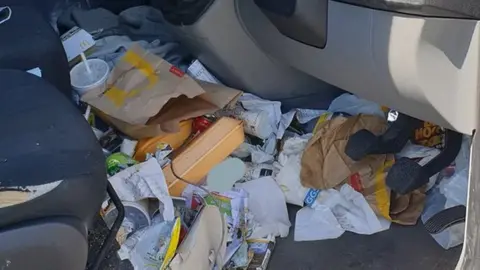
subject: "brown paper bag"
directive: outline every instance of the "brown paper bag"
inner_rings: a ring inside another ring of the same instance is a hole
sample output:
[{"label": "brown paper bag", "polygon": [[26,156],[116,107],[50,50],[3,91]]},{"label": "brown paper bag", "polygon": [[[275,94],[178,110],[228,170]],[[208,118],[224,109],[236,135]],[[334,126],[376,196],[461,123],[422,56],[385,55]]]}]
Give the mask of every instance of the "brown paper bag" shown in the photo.
[{"label": "brown paper bag", "polygon": [[361,129],[366,129],[377,135],[383,133],[386,128],[386,123],[384,119],[375,116],[359,115],[348,118],[338,117],[318,125],[317,131],[308,144],[302,157],[301,181],[304,186],[319,189],[337,188],[346,183],[363,195],[375,213],[395,222],[406,225],[415,225],[423,209],[425,196],[422,188],[404,196],[392,194],[386,183],[386,177],[389,170],[394,164],[394,155],[370,155],[357,162],[350,159],[344,152],[346,144],[350,135]]},{"label": "brown paper bag", "polygon": [[359,115],[348,118],[342,117],[336,117],[319,125],[315,134],[307,145],[303,154],[302,158],[301,181],[304,186],[317,189],[324,189],[333,188],[341,184],[346,182],[351,175],[358,172],[362,172],[362,175],[368,175],[372,176],[386,162],[386,155],[369,155],[360,161],[356,162],[349,158],[344,152],[347,143],[350,135],[362,129],[366,129],[377,135],[382,134],[386,129],[387,125],[385,120],[376,116],[364,115]]},{"label": "brown paper bag", "polygon": [[82,98],[82,101],[86,102],[110,116],[127,123],[132,124],[146,124],[149,119],[159,113],[163,106],[165,106],[170,99],[184,95],[190,98],[206,93],[198,83],[180,70],[161,58],[143,49],[137,45],[133,45],[120,60],[109,75],[106,89],[102,86],[87,92]]},{"label": "brown paper bag", "polygon": [[110,75],[106,89],[99,88],[89,91],[82,97],[82,101],[86,102],[93,106],[95,113],[105,121],[127,135],[135,139],[139,139],[158,136],[167,133],[174,133],[179,131],[179,123],[183,120],[207,114],[211,114],[225,107],[232,106],[243,92],[224,86],[201,81],[196,81],[159,57],[144,50],[138,46],[133,46],[119,62]]},{"label": "brown paper bag", "polygon": [[358,172],[354,173],[348,177],[347,183],[358,192],[362,194],[374,212],[378,215],[385,217],[386,219],[390,219],[391,199],[391,192],[386,183],[386,178],[388,171],[394,163],[393,155],[386,155],[386,162],[374,171],[370,168],[366,167]]},{"label": "brown paper bag", "polygon": [[391,202],[390,215],[393,222],[398,223],[404,225],[415,225],[423,211],[426,197],[424,188],[421,188],[412,192],[408,194],[402,195],[392,193],[392,198]]},{"label": "brown paper bag", "polygon": [[205,93],[194,98],[188,98],[184,95],[169,101],[156,116],[152,117],[147,123],[147,125],[161,125],[163,131],[169,133],[178,132],[179,128],[179,122],[191,118],[207,114],[211,114],[225,107],[233,106],[242,93],[243,92],[223,86],[201,81],[198,81],[199,84],[205,92]]},{"label": "brown paper bag", "polygon": [[153,117],[145,124],[133,125],[120,120],[105,114],[97,109],[95,109],[95,114],[102,118],[106,122],[132,138],[139,139],[159,136],[166,133],[174,133],[179,131],[179,123],[184,120],[206,114],[211,114],[223,108],[233,106],[241,95],[241,91],[219,85],[199,81],[199,84],[204,88],[205,93],[192,99],[183,96],[170,100],[162,109],[158,114]]},{"label": "brown paper bag", "polygon": [[393,163],[393,155],[370,155],[357,162],[349,158],[344,151],[350,135],[362,129],[366,129],[377,135],[382,134],[386,129],[387,125],[385,120],[376,116],[364,115],[360,115],[347,118],[340,116],[319,124],[314,135],[307,145],[303,154],[301,162],[301,181],[303,186],[318,189],[324,189],[335,188],[347,183],[351,185],[355,190],[363,194],[369,204],[376,213],[390,220],[389,214],[390,204],[390,191],[386,185],[385,181],[386,173]]}]

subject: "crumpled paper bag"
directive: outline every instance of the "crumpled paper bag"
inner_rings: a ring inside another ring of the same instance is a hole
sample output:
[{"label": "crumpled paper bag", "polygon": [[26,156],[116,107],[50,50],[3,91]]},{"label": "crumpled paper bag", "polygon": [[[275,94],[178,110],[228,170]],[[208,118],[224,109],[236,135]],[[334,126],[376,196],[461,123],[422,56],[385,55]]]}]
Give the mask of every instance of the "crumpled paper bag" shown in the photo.
[{"label": "crumpled paper bag", "polygon": [[306,147],[302,158],[301,181],[305,187],[320,189],[338,188],[345,183],[364,196],[370,206],[376,214],[394,222],[406,225],[414,225],[423,208],[424,200],[424,193],[420,190],[401,196],[392,194],[385,181],[389,170],[394,164],[394,155],[369,155],[356,162],[349,158],[345,153],[345,148],[350,136],[359,130],[366,129],[377,135],[383,134],[387,127],[386,120],[377,116],[361,114],[347,118],[339,116],[318,125],[317,131]]},{"label": "crumpled paper bag", "polygon": [[191,77],[184,74],[182,71],[161,58],[145,50],[137,44],[131,47],[120,60],[109,75],[106,89],[99,87],[89,91],[82,97],[82,100],[109,115],[130,124],[146,124],[149,119],[157,114],[168,101],[181,95],[191,98],[206,93]]},{"label": "crumpled paper bag", "polygon": [[225,86],[194,80],[179,69],[156,55],[145,50],[137,45],[133,45],[118,62],[110,74],[106,85],[91,90],[82,96],[82,100],[94,107],[95,113],[108,123],[134,139],[138,139],[157,136],[167,133],[174,133],[179,131],[179,125],[180,121],[206,114],[210,114],[220,109],[233,105],[243,92]]},{"label": "crumpled paper bag", "polygon": [[322,123],[317,127],[317,131],[307,145],[303,154],[302,159],[301,180],[303,185],[307,187],[319,189],[327,189],[336,187],[348,181],[351,175],[361,172],[362,176],[374,175],[377,170],[382,167],[387,159],[387,155],[369,155],[357,162],[349,158],[345,153],[345,148],[350,136],[361,129],[366,129],[377,135],[383,134],[387,127],[386,120],[376,116],[366,115],[359,115],[347,118],[343,117],[336,117],[331,120]]},{"label": "crumpled paper bag", "polygon": [[393,163],[393,155],[369,155],[357,162],[349,158],[345,153],[345,148],[350,136],[361,129],[367,129],[376,135],[380,135],[386,130],[387,126],[386,120],[377,116],[369,115],[358,115],[347,118],[339,116],[322,123],[317,127],[317,131],[307,145],[302,157],[301,180],[303,186],[311,188],[323,190],[332,188],[336,188],[346,183],[353,187],[355,190],[363,195],[376,214],[380,215],[390,220],[390,189],[385,185],[386,173]]}]

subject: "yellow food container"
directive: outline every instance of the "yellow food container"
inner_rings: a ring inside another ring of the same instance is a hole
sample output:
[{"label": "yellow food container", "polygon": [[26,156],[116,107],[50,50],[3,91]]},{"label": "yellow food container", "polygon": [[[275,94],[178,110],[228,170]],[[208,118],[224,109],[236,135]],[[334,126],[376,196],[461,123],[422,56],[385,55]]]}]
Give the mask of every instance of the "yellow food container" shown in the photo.
[{"label": "yellow food container", "polygon": [[[169,192],[171,196],[180,196],[187,185],[188,184],[181,180],[176,177],[176,175],[194,184],[200,184],[212,168],[221,162],[226,158],[237,148],[244,142],[243,122],[229,117],[222,117],[214,123],[205,131],[188,144],[183,147],[179,151],[175,156],[170,164],[163,169],[164,174],[169,188]],[[175,173],[171,172],[173,167]]]},{"label": "yellow food container", "polygon": [[159,146],[162,144],[168,144],[173,150],[177,149],[188,139],[191,134],[192,130],[192,120],[188,120],[180,122],[180,131],[176,133],[170,133],[155,137],[143,139],[138,142],[133,158],[138,161],[141,162],[145,161],[147,153],[151,153],[154,154]]}]

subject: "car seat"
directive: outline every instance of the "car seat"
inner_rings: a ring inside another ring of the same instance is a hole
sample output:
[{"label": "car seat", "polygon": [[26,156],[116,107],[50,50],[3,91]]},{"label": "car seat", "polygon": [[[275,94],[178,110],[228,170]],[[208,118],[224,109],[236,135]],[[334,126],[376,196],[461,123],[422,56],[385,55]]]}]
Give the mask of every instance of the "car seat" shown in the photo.
[{"label": "car seat", "polygon": [[[87,231],[94,217],[99,214],[101,204],[106,197],[107,183],[105,160],[101,149],[89,125],[73,104],[53,86],[46,81],[23,71],[15,70],[0,70],[0,122],[3,126],[0,139],[0,269],[59,269],[82,270],[86,267],[88,248]],[[97,269],[107,245],[111,244],[123,218],[123,209],[112,189],[109,185],[108,193],[119,209],[119,216],[91,269]]]},{"label": "car seat", "polygon": [[37,68],[40,70],[42,78],[48,81],[59,90],[70,98],[71,92],[69,70],[69,66],[63,46],[58,35],[43,16],[36,10],[27,6],[15,6],[10,6],[12,11],[10,19],[0,25],[0,35],[2,42],[0,42],[0,68],[9,69],[28,70]]}]

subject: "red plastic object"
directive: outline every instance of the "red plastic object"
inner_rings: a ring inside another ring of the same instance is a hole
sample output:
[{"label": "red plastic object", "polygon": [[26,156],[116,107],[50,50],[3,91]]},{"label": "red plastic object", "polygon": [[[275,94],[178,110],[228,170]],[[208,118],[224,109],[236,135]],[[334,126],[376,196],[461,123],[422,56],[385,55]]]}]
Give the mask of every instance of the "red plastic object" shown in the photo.
[{"label": "red plastic object", "polygon": [[193,122],[192,127],[193,134],[196,134],[201,133],[206,130],[206,129],[212,125],[213,121],[207,117],[203,116],[198,117],[194,118]]}]

